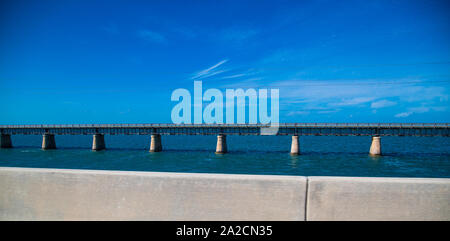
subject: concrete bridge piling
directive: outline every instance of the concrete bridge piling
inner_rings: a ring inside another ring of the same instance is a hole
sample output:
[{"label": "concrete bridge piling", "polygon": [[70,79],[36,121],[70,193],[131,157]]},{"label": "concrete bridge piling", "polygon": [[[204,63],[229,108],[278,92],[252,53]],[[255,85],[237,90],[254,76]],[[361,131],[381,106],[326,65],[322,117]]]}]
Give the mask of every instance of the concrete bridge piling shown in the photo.
[{"label": "concrete bridge piling", "polygon": [[[56,149],[56,145],[55,138],[54,134],[47,133],[43,135],[42,146],[42,150],[52,149]],[[369,154],[373,156],[381,156],[381,136],[373,136],[370,149]],[[106,148],[105,142],[103,134],[94,134],[93,137],[92,150],[95,151],[105,150]],[[220,133],[217,137],[216,154],[223,154],[227,153],[227,146],[226,135]],[[162,152],[161,136],[160,134],[151,134],[150,152]],[[293,155],[299,155],[301,154],[300,150],[299,135],[292,135],[290,154]],[[1,134],[0,148],[12,148],[11,134]]]},{"label": "concrete bridge piling", "polygon": [[373,136],[369,154],[373,156],[380,156],[381,154],[381,137],[379,136]]},{"label": "concrete bridge piling", "polygon": [[56,145],[55,138],[54,134],[49,134],[47,133],[43,135],[42,145],[42,149],[45,150],[52,149],[56,149]]},{"label": "concrete bridge piling", "polygon": [[92,150],[94,151],[98,151],[106,149],[106,147],[104,139],[104,135],[102,134],[94,134],[93,137]]},{"label": "concrete bridge piling", "polygon": [[11,135],[9,134],[1,134],[0,147],[3,148],[12,148]]},{"label": "concrete bridge piling", "polygon": [[298,155],[300,154],[299,137],[298,135],[294,135],[292,136],[291,149],[290,154],[293,155]]},{"label": "concrete bridge piling", "polygon": [[217,154],[223,154],[227,153],[227,148],[226,135],[220,134],[217,137],[216,153]]},{"label": "concrete bridge piling", "polygon": [[161,136],[160,134],[153,134],[151,135],[150,152],[160,152],[162,151]]}]

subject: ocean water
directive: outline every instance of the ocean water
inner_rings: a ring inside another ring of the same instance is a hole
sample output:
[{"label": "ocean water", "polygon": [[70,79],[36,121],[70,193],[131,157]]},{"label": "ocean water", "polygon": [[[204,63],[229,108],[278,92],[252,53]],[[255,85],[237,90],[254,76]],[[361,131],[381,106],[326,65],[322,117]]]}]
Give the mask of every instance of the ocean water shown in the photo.
[{"label": "ocean water", "polygon": [[105,136],[107,151],[91,152],[92,136],[56,136],[57,150],[40,150],[42,136],[13,135],[12,138],[14,149],[0,149],[0,166],[77,169],[121,170],[171,172],[212,173],[292,175],[313,176],[360,176],[383,177],[450,177],[450,137],[381,137],[383,156],[373,157],[368,155],[371,142],[371,136],[300,136],[300,146],[302,155],[292,157],[289,153],[291,142],[291,136],[227,136],[228,153],[224,155],[215,154],[216,136],[162,136],[163,153],[148,153],[150,136]]}]

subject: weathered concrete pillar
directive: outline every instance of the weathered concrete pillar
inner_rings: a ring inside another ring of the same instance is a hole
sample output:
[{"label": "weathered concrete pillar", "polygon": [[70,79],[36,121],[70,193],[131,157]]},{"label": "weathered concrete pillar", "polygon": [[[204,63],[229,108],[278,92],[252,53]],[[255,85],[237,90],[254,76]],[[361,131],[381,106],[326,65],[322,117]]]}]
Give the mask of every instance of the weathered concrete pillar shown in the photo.
[{"label": "weathered concrete pillar", "polygon": [[153,134],[151,135],[150,152],[158,152],[162,151],[161,136],[160,134]]},{"label": "weathered concrete pillar", "polygon": [[56,145],[55,138],[54,134],[48,134],[48,133],[43,135],[42,145],[42,149],[46,150],[49,149],[56,149]]},{"label": "weathered concrete pillar", "polygon": [[1,134],[0,148],[12,148],[12,146],[11,135],[9,134]]},{"label": "weathered concrete pillar", "polygon": [[226,135],[220,134],[217,137],[216,153],[217,154],[222,154],[227,153],[227,148]]},{"label": "weathered concrete pillar", "polygon": [[299,137],[298,135],[294,135],[292,136],[291,149],[290,154],[293,155],[298,155],[300,154]]},{"label": "weathered concrete pillar", "polygon": [[381,155],[381,140],[380,136],[373,136],[372,139],[372,143],[370,149],[370,155]]},{"label": "weathered concrete pillar", "polygon": [[94,134],[93,137],[92,149],[93,151],[97,151],[104,150],[106,148],[104,139],[104,135],[102,134]]}]

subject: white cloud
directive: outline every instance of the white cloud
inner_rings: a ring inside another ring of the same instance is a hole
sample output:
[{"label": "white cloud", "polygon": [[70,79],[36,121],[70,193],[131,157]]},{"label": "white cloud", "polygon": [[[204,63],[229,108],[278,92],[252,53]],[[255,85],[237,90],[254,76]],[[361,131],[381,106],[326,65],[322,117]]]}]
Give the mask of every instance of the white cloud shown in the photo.
[{"label": "white cloud", "polygon": [[410,116],[410,115],[414,113],[412,112],[401,112],[403,113],[399,113],[395,115],[395,117],[399,117],[402,118]]},{"label": "white cloud", "polygon": [[372,102],[371,104],[371,108],[377,109],[378,108],[382,108],[392,106],[397,104],[397,103],[392,101],[386,100],[379,100],[381,101]]},{"label": "white cloud", "polygon": [[302,115],[307,115],[311,113],[308,111],[292,111],[288,113],[287,116],[291,116]]},{"label": "white cloud", "polygon": [[202,75],[196,78],[203,78],[203,79],[216,75],[229,71],[227,70],[219,70],[212,72]]},{"label": "white cloud", "polygon": [[[285,103],[292,103],[292,107],[309,104],[321,107],[329,107],[364,106],[368,102],[372,102],[369,106],[373,109],[396,105],[400,102],[410,105],[414,102],[427,102],[427,106],[439,103],[439,107],[443,104],[442,100],[448,96],[448,89],[437,86],[424,86],[421,81],[413,81],[408,79],[396,80],[385,80],[381,82],[377,79],[369,80],[303,80],[294,79],[272,82],[268,87],[280,89],[280,98],[284,99]],[[442,110],[442,108],[430,108],[434,111]],[[414,112],[419,110],[407,111],[405,112]],[[393,98],[397,100],[388,100]]]},{"label": "white cloud", "polygon": [[223,70],[213,71],[216,69],[220,66],[228,61],[228,59],[225,59],[210,67],[206,69],[200,71],[194,74],[194,76],[190,78],[192,79],[205,78],[219,74],[224,72],[227,70]]},{"label": "white cloud", "polygon": [[220,78],[223,79],[230,79],[242,77],[248,75],[246,74],[234,74],[236,75],[227,76]]},{"label": "white cloud", "polygon": [[372,97],[354,97],[356,98],[347,99],[343,99],[339,102],[335,103],[331,103],[328,105],[333,106],[350,106],[363,104],[371,101],[375,99]]},{"label": "white cloud", "polygon": [[426,113],[432,110],[433,111],[446,111],[447,109],[447,107],[438,106],[434,106],[430,107],[426,106],[425,107],[426,103],[423,103],[422,106],[418,107],[407,108],[409,109],[408,110],[407,112],[403,112],[395,115],[395,117],[407,117],[413,114],[417,114]]},{"label": "white cloud", "polygon": [[335,113],[341,110],[339,109],[335,109],[333,110],[329,110],[319,111],[316,113],[321,114],[326,114]]}]

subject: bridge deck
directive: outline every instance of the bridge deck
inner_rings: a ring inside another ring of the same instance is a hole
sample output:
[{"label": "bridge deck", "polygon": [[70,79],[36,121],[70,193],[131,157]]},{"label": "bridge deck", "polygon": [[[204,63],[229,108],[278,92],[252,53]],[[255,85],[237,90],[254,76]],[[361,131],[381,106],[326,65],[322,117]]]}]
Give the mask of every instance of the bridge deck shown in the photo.
[{"label": "bridge deck", "polygon": [[[84,135],[99,134],[122,135],[148,135],[152,134],[175,135],[215,135],[219,134],[234,135],[261,135],[261,130],[271,126],[262,124],[216,124],[212,125],[204,124],[72,124],[68,125],[0,125],[0,130],[2,134],[14,134],[35,135],[47,133],[61,135]],[[368,136],[378,135],[383,136],[450,136],[450,128],[449,123],[280,123],[277,135],[311,135]]]}]

